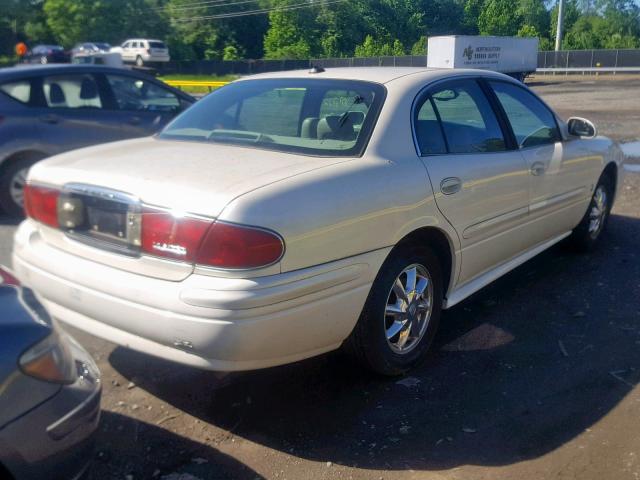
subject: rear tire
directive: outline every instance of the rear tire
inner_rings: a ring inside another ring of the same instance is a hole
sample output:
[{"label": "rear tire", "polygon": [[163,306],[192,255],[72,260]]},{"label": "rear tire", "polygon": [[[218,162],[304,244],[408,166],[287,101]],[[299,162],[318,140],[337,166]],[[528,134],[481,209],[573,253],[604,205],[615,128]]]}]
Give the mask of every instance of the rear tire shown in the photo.
[{"label": "rear tire", "polygon": [[614,187],[611,177],[607,174],[603,174],[595,188],[588,208],[583,218],[580,223],[573,231],[568,240],[570,245],[575,249],[582,252],[587,252],[591,251],[595,248],[602,233],[606,228],[612,206]]},{"label": "rear tire", "polygon": [[24,193],[24,186],[26,182],[26,176],[29,168],[39,160],[39,158],[25,158],[17,160],[9,160],[0,177],[0,207],[10,216],[16,218],[20,218],[24,217],[23,197]]},{"label": "rear tire", "polygon": [[352,333],[345,343],[345,349],[367,368],[377,373],[389,376],[402,375],[421,361],[429,349],[437,331],[442,304],[442,274],[440,264],[434,252],[429,247],[406,246],[392,252],[381,268],[374,282],[360,317]]},{"label": "rear tire", "polygon": [[141,56],[139,54],[136,58],[135,62],[136,66],[141,67],[145,66],[144,65],[144,62]]}]

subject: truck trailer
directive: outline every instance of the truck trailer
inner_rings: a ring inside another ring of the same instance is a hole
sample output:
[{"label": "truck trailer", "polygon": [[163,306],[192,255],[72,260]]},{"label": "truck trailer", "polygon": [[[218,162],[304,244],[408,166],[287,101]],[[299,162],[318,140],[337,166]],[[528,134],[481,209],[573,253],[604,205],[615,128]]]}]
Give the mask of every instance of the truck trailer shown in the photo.
[{"label": "truck trailer", "polygon": [[501,36],[467,36],[454,35],[450,36],[444,36],[428,37],[427,66],[437,68],[466,68],[492,70],[504,73],[522,81],[529,74],[535,72],[537,66],[538,38],[505,37]]}]

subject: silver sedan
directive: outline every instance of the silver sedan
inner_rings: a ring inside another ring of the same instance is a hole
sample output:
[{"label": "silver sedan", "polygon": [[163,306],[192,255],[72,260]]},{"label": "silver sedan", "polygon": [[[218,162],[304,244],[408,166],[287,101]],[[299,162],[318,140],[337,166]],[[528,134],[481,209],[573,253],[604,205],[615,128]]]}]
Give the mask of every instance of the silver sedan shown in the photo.
[{"label": "silver sedan", "polygon": [[253,369],[288,363],[342,347],[368,367],[385,375],[405,372],[425,356],[437,331],[440,313],[564,238],[583,251],[593,248],[601,237],[623,175],[621,150],[613,141],[598,135],[593,123],[577,117],[564,122],[526,86],[503,75],[483,71],[398,68],[351,68],[277,73],[242,79],[213,93],[176,118],[156,137],[111,144],[61,155],[36,165],[29,174],[26,202],[29,218],[20,226],[15,239],[14,262],[17,273],[40,294],[56,318],[107,339],[150,354],[202,368],[218,370]]}]

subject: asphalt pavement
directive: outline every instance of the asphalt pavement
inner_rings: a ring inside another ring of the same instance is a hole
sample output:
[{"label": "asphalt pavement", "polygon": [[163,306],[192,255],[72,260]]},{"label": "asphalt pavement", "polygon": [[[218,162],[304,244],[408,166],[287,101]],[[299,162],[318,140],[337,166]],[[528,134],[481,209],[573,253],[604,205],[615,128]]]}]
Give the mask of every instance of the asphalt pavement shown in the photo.
[{"label": "asphalt pavement", "polygon": [[[406,378],[384,379],[367,374],[338,352],[288,366],[259,371],[225,375],[186,368],[121,348],[81,332],[71,331],[96,359],[104,375],[103,415],[90,480],[132,479],[199,480],[224,478],[331,479],[638,479],[640,475],[640,252],[640,173],[628,174],[599,249],[588,256],[573,253],[560,243],[445,313],[432,355]],[[562,116],[579,115],[593,119],[602,132],[622,141],[640,140],[640,78],[534,78],[532,85]],[[16,227],[0,216],[0,263],[9,263],[12,234]]]}]

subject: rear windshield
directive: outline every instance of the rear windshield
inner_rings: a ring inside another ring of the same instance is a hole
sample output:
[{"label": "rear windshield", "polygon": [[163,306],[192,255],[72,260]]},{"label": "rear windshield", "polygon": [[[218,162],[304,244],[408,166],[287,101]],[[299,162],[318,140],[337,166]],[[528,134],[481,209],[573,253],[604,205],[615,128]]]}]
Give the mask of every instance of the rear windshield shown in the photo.
[{"label": "rear windshield", "polygon": [[160,138],[242,145],[271,150],[300,153],[317,156],[357,156],[361,155],[370,136],[385,96],[385,90],[382,85],[368,82],[327,79],[257,79],[233,83],[217,90],[195,104],[169,124],[159,136]]},{"label": "rear windshield", "polygon": [[166,48],[165,44],[163,42],[155,41],[150,41],[149,44],[150,48],[155,48],[162,49]]}]

